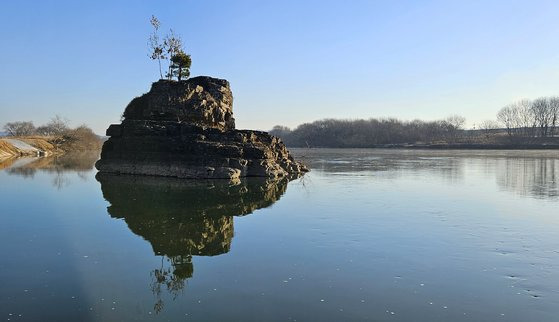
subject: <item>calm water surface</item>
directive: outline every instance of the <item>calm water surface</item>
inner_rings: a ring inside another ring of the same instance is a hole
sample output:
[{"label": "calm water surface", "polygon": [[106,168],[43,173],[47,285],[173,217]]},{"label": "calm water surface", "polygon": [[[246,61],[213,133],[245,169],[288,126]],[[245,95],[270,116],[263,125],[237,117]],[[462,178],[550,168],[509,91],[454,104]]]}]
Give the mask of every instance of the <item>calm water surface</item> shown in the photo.
[{"label": "calm water surface", "polygon": [[240,182],[163,180],[154,178],[98,176],[92,166],[96,155],[68,156],[56,159],[23,159],[0,163],[0,287],[0,319],[7,321],[112,321],[129,320],[292,321],[558,321],[559,312],[559,151],[417,151],[395,150],[311,150],[292,151],[312,167],[312,173],[293,181],[244,180]]}]

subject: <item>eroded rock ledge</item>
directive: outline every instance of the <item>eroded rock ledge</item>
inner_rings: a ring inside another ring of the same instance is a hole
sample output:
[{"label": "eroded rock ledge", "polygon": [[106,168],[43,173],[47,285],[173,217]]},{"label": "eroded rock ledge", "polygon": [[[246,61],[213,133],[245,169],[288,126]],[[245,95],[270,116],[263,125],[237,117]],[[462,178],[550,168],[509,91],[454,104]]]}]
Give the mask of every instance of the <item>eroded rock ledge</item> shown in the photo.
[{"label": "eroded rock ledge", "polygon": [[132,100],[125,110],[123,123],[109,126],[106,135],[111,137],[104,144],[100,159],[95,165],[100,172],[187,178],[220,178],[233,179],[241,177],[281,177],[296,176],[308,171],[306,167],[293,159],[280,139],[265,132],[246,130],[235,130],[235,123],[232,110],[233,99],[229,84],[226,80],[200,76],[182,82],[163,80],[153,83],[149,92]]}]

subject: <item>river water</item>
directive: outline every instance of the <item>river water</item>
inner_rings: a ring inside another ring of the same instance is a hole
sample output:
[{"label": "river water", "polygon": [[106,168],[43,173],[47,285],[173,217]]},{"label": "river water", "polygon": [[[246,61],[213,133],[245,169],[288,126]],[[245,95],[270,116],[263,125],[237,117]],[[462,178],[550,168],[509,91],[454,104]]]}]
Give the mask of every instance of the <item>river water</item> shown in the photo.
[{"label": "river water", "polygon": [[0,200],[1,208],[0,243],[0,320],[9,321],[119,321],[123,320],[266,321],[558,321],[559,311],[559,151],[444,151],[308,149],[292,151],[313,170],[299,180],[275,182],[255,179],[238,182],[166,180],[140,177],[97,176],[93,166],[96,155],[67,156],[55,159],[23,159],[0,163]]}]

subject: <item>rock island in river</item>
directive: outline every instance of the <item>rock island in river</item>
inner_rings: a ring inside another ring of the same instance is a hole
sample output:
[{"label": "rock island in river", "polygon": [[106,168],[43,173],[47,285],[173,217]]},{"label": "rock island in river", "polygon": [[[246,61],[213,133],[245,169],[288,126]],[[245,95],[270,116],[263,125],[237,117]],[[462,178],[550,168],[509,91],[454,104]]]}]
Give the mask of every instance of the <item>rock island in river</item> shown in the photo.
[{"label": "rock island in river", "polygon": [[109,138],[104,144],[100,159],[96,164],[97,169],[102,173],[162,176],[184,178],[214,178],[235,179],[241,177],[264,177],[275,178],[296,176],[308,171],[304,165],[294,160],[280,139],[262,131],[244,130],[236,130],[233,115],[233,97],[228,81],[205,76],[199,76],[184,81],[162,80],[153,83],[149,92],[132,100],[124,111],[122,124],[111,124],[107,131]]}]

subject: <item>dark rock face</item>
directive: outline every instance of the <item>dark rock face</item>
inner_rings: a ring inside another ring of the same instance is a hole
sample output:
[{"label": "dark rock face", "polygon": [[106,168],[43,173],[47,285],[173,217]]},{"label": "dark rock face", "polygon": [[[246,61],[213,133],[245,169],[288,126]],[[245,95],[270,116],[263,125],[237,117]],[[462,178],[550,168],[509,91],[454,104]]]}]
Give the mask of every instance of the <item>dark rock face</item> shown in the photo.
[{"label": "dark rock face", "polygon": [[224,130],[233,130],[235,126],[232,109],[233,99],[229,84],[226,80],[200,76],[182,82],[163,80],[153,83],[150,92],[132,100],[126,108],[123,117],[128,120],[140,120],[171,121]]},{"label": "dark rock face", "polygon": [[184,178],[224,178],[231,179],[254,176],[263,177],[281,177],[296,176],[309,170],[293,159],[280,139],[265,132],[245,130],[236,130],[232,110],[232,95],[228,81],[202,76],[179,82],[164,80],[153,83],[151,90],[147,93],[132,100],[124,112],[124,121],[119,125],[111,125],[106,132],[110,139],[104,144],[100,159],[96,165],[99,172],[162,176]]}]

